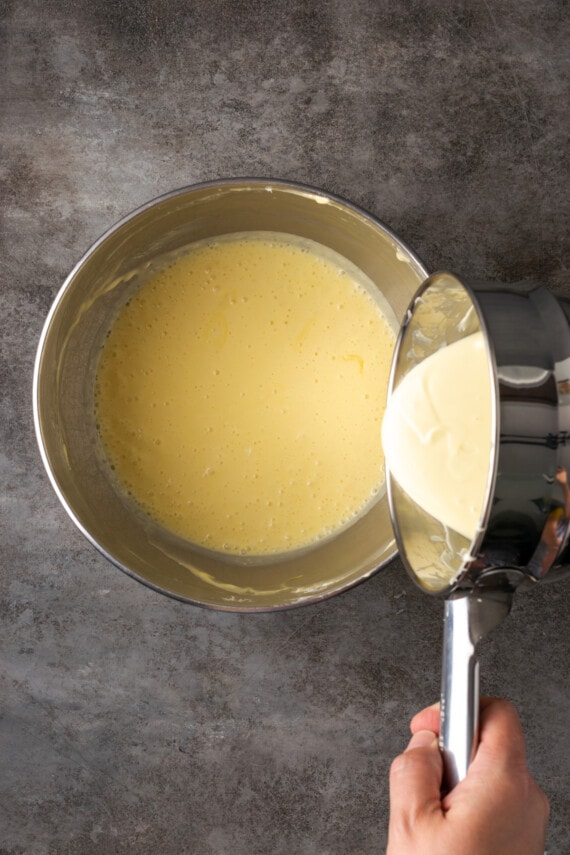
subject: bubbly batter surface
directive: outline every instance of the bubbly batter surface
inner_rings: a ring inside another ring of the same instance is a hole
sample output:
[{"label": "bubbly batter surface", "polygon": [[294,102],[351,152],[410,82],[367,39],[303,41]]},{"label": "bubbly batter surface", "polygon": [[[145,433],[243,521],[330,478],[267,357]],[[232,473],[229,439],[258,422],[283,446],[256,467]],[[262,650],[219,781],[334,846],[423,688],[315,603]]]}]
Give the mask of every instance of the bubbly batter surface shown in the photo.
[{"label": "bubbly batter surface", "polygon": [[348,271],[317,244],[296,242],[284,235],[261,233],[197,245],[149,279],[121,310],[105,341],[97,373],[96,414],[103,446],[121,484],[148,514],[177,534],[201,546],[226,553],[256,555],[285,552],[313,544],[352,523],[381,494],[384,482],[381,426],[395,333],[373,294],[374,286]]}]

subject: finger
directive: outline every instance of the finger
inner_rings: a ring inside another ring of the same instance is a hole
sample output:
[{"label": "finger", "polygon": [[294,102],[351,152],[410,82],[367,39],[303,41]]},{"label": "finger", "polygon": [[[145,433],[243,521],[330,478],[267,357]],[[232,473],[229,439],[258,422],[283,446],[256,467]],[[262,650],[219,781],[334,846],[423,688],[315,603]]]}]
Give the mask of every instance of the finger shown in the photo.
[{"label": "finger", "polygon": [[474,759],[471,764],[467,778],[447,794],[443,800],[443,807],[446,811],[463,798],[466,790],[471,791],[471,799],[477,798],[475,794],[487,791],[491,781],[499,779],[508,782],[516,789],[520,772],[526,780],[525,748],[522,727],[516,710],[507,700],[484,697],[480,702],[479,740]]},{"label": "finger", "polygon": [[440,725],[440,704],[438,702],[421,711],[414,716],[411,721],[410,727],[413,734],[421,730],[429,730],[437,734],[439,733]]},{"label": "finger", "polygon": [[475,759],[480,758],[479,763],[486,762],[496,764],[500,761],[503,766],[520,765],[525,765],[525,740],[519,716],[514,706],[509,702],[503,699],[493,698],[484,698],[481,704],[479,736],[479,744]]},{"label": "finger", "polygon": [[441,812],[440,790],[442,781],[443,767],[441,755],[438,748],[437,737],[433,731],[421,730],[413,735],[405,751],[393,761],[390,772],[390,795],[391,815],[409,828],[423,817],[428,817]]},{"label": "finger", "polygon": [[509,782],[514,791],[514,798],[519,801],[524,800],[534,812],[536,827],[545,829],[549,813],[549,800],[528,771],[525,758],[525,740],[521,722],[515,706],[503,699],[487,698],[482,702],[479,746],[472,765],[475,782],[481,781],[486,787],[493,776],[502,776],[507,769]]}]

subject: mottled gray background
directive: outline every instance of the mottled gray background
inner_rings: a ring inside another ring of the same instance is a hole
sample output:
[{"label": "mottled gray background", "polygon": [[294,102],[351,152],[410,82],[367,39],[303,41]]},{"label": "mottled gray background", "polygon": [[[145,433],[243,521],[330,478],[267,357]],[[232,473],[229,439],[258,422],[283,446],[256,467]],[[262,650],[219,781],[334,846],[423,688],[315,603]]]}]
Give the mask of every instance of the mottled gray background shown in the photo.
[{"label": "mottled gray background", "polygon": [[[428,266],[509,282],[537,276],[551,287],[568,287],[568,12],[564,0],[331,0],[139,0],[3,0],[0,63],[2,161],[0,495],[0,852],[6,855],[137,853],[211,855],[371,855],[384,850],[388,807],[387,773],[391,759],[406,743],[409,716],[438,696],[442,606],[414,588],[397,560],[365,585],[319,606],[272,615],[251,616],[211,613],[168,600],[128,579],[99,556],[73,527],[50,489],[37,452],[31,419],[31,381],[35,349],[45,315],[64,277],[88,246],[113,222],[149,198],[186,184],[226,176],[258,175],[299,180],[345,196],[379,216],[418,252]],[[552,801],[549,855],[570,853],[569,582],[520,596],[509,619],[482,645],[482,689],[512,698],[523,717],[531,767]]]}]

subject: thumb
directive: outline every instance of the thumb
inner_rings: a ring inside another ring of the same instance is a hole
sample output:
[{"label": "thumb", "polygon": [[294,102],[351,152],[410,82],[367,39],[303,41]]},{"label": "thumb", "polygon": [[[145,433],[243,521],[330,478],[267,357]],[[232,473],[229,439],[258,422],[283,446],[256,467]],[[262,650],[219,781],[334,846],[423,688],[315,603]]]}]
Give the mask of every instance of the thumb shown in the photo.
[{"label": "thumb", "polygon": [[403,823],[408,828],[423,817],[442,813],[440,792],[443,773],[442,759],[435,734],[427,730],[421,730],[413,735],[406,750],[393,761],[390,772],[390,817],[399,824]]}]

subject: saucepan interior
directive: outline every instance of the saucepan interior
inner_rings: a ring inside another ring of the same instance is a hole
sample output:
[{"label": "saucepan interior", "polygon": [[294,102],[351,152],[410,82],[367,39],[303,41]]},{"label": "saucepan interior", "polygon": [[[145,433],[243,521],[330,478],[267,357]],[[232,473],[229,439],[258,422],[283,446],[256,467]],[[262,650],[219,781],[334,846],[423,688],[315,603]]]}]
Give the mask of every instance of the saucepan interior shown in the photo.
[{"label": "saucepan interior", "polygon": [[397,326],[426,272],[420,261],[391,231],[365,212],[339,198],[302,185],[259,179],[239,179],[207,183],[179,190],[148,203],[112,228],[86,253],[66,280],[46,321],[37,356],[34,383],[34,413],[41,454],[54,489],[71,518],[92,543],[119,568],[158,591],[195,604],[226,610],[258,611],[282,608],[317,601],[349,588],[386,564],[395,555],[395,544],[386,495],[376,502],[365,516],[331,540],[302,553],[259,561],[208,553],[175,536],[138,510],[112,479],[102,453],[95,420],[94,397],[96,366],[105,336],[120,307],[163,258],[194,242],[231,233],[265,230],[287,233],[316,241],[342,255],[366,274],[381,292]]}]

